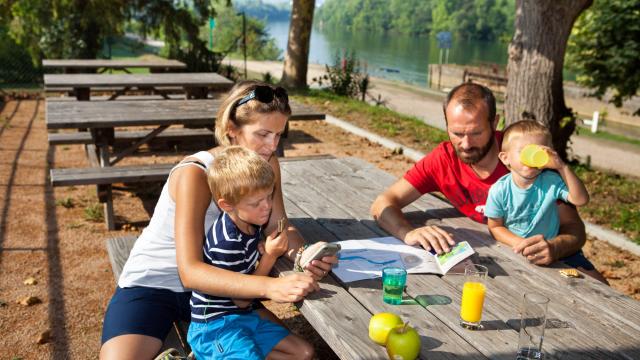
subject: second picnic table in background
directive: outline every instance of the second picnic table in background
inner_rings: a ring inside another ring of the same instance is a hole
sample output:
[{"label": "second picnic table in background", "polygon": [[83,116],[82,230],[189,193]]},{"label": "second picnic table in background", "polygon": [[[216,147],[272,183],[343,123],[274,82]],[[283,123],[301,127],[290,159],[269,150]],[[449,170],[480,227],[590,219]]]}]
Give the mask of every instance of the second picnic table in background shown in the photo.
[{"label": "second picnic table in background", "polygon": [[45,91],[64,91],[71,89],[78,100],[91,100],[91,91],[117,88],[110,100],[114,99],[132,89],[146,90],[150,89],[164,95],[160,87],[178,87],[184,89],[188,98],[206,98],[209,91],[226,91],[234,85],[232,81],[216,73],[159,73],[157,74],[44,74]]},{"label": "second picnic table in background", "polygon": [[185,64],[177,60],[169,59],[149,59],[147,60],[135,59],[50,59],[46,59],[41,62],[44,69],[61,69],[65,72],[70,73],[74,73],[86,71],[96,71],[103,72],[109,70],[122,70],[128,73],[127,68],[146,68],[152,72],[165,72],[175,70],[184,70],[187,68]]}]

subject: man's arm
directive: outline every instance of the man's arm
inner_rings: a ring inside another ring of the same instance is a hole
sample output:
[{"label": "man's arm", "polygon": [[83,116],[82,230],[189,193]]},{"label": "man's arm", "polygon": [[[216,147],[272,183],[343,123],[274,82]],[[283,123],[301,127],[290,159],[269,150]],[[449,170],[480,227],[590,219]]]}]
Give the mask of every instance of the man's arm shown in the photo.
[{"label": "man's arm", "polygon": [[537,265],[548,265],[560,259],[574,254],[582,248],[586,241],[586,234],[584,224],[580,218],[575,208],[565,203],[559,203],[558,208],[560,227],[559,234],[555,237],[546,241],[541,236],[537,236],[526,239],[514,247],[515,252],[520,253],[533,263]]},{"label": "man's arm", "polygon": [[422,194],[418,191],[405,179],[401,178],[376,198],[372,205],[370,210],[371,214],[380,227],[399,239],[403,240],[408,245],[420,245],[427,250],[433,249],[438,253],[450,250],[450,246],[456,244],[449,234],[436,226],[426,226],[415,229],[406,218],[402,212],[403,208],[419,198]]}]

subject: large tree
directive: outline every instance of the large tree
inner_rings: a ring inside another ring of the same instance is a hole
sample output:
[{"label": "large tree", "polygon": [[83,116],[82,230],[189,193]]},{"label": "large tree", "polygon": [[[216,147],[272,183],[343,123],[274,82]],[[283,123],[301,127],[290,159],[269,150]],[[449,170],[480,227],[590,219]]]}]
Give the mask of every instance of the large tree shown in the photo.
[{"label": "large tree", "polygon": [[307,81],[308,59],[313,18],[315,4],[315,0],[293,0],[288,40],[287,50],[285,58],[283,74],[281,80],[282,85],[290,88],[303,89],[307,87]]},{"label": "large tree", "polygon": [[552,133],[554,147],[562,158],[567,159],[567,143],[575,128],[575,116],[566,105],[564,100],[562,72],[567,41],[576,18],[591,5],[593,0],[516,0],[515,32],[509,48],[507,97],[505,107],[507,124],[523,119],[533,119],[546,125]]}]

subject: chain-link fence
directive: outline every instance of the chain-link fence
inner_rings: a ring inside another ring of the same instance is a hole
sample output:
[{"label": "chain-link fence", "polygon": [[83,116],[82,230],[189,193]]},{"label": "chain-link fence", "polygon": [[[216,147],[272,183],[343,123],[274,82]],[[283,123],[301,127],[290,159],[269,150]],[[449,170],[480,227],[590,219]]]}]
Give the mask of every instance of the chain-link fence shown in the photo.
[{"label": "chain-link fence", "polygon": [[27,51],[13,40],[4,29],[0,28],[0,89],[6,90],[21,89],[30,89],[42,87],[43,75],[41,68],[35,65]]}]

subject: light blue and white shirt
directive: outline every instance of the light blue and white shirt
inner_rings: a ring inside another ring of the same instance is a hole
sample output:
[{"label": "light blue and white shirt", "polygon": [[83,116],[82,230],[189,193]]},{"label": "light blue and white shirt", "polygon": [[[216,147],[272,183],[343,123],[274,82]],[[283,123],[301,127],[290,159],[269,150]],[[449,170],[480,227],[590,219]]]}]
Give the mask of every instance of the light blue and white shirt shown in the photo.
[{"label": "light blue and white shirt", "polygon": [[510,173],[502,177],[489,189],[484,215],[489,218],[501,218],[506,228],[516,235],[525,238],[540,234],[547,240],[554,238],[559,232],[559,218],[556,200],[560,199],[566,202],[569,193],[566,185],[558,173],[554,171],[546,170],[539,174],[532,185],[527,189],[519,188],[514,182]]},{"label": "light blue and white shirt", "polygon": [[[246,274],[251,274],[255,271],[260,255],[258,251],[258,243],[261,238],[262,228],[258,227],[253,235],[244,234],[233,222],[227,213],[222,212],[217,218],[205,237],[203,248],[205,263],[223,269]],[[191,309],[191,320],[197,322],[206,322],[232,312],[246,312],[251,311],[252,307],[244,308],[237,307],[230,298],[219,297],[193,291],[190,303]]]}]

